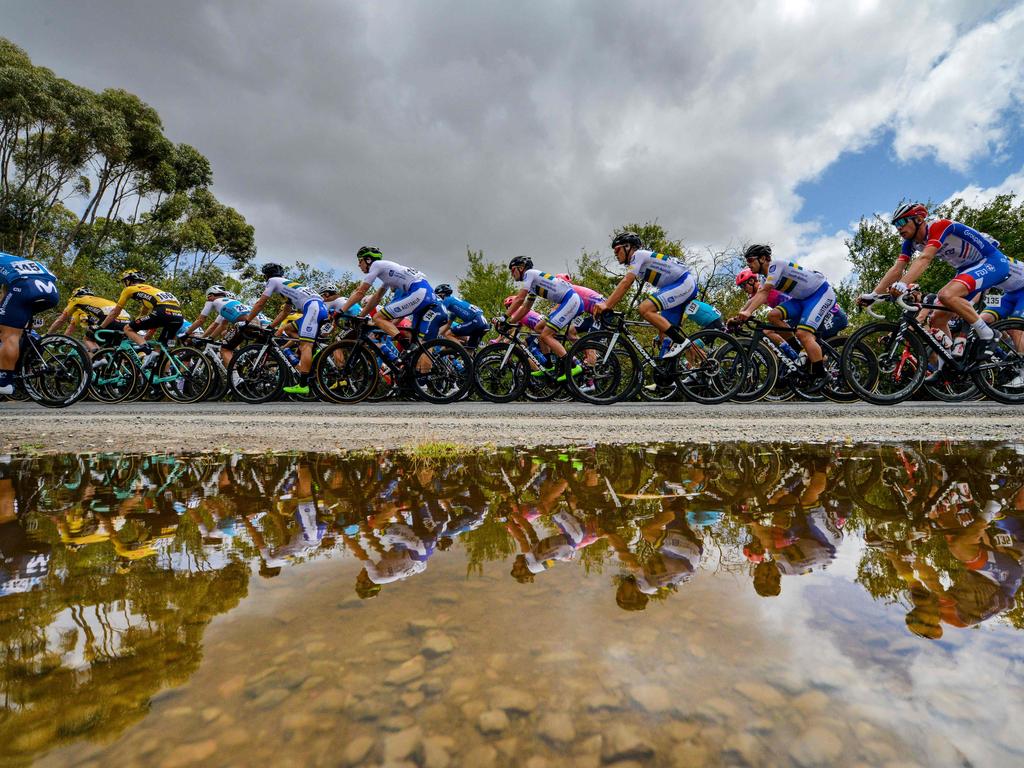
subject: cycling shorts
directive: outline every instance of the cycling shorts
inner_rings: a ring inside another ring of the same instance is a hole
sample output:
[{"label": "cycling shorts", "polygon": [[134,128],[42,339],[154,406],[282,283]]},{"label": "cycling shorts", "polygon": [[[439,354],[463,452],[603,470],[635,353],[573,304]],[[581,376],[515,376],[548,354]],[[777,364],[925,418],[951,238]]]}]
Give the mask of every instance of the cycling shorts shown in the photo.
[{"label": "cycling shorts", "polygon": [[560,302],[552,312],[546,318],[549,325],[559,331],[564,330],[569,324],[573,320],[583,312],[583,302],[580,296],[573,291],[567,291]]},{"label": "cycling shorts", "polygon": [[836,302],[836,298],[832,288],[826,281],[814,293],[803,299],[790,299],[777,307],[781,314],[783,319],[791,325],[795,324],[795,328],[813,332],[817,330]]},{"label": "cycling shorts", "polygon": [[986,306],[982,313],[992,315],[997,320],[1009,318],[1024,318],[1024,290],[1005,293],[999,298],[998,304]]},{"label": "cycling shorts", "polygon": [[820,327],[820,334],[821,338],[826,340],[834,337],[846,329],[849,323],[847,315],[837,304],[833,309],[825,315]]},{"label": "cycling shorts", "polygon": [[474,348],[479,345],[480,341],[485,333],[490,329],[490,325],[482,316],[478,316],[468,322],[452,324],[450,331],[453,335],[467,338],[466,345],[469,348]]},{"label": "cycling shorts", "polygon": [[328,311],[323,301],[319,299],[310,299],[303,307],[301,312],[302,316],[294,322],[298,331],[298,337],[300,341],[315,342],[319,335],[321,327],[328,319]]},{"label": "cycling shorts", "polygon": [[384,319],[390,320],[411,315],[420,310],[424,313],[428,306],[436,301],[432,288],[426,280],[417,280],[410,285],[408,290],[403,292],[397,292],[392,301],[379,310]]},{"label": "cycling shorts", "polygon": [[983,290],[995,287],[1010,275],[1010,267],[1007,258],[1003,253],[998,252],[981,261],[963,270],[954,277],[950,282],[959,282],[968,288],[968,292],[965,298],[972,300]]},{"label": "cycling shorts", "polygon": [[164,307],[158,306],[149,314],[132,320],[127,326],[134,331],[157,329],[161,330],[158,340],[165,345],[175,338],[184,321],[182,314],[176,310],[170,310]]},{"label": "cycling shorts", "polygon": [[691,273],[687,272],[682,278],[657,291],[647,298],[656,306],[659,313],[674,326],[680,325],[685,307],[697,296],[697,286],[695,278]]},{"label": "cycling shorts", "polygon": [[439,301],[432,297],[429,302],[417,308],[412,315],[412,326],[420,337],[424,340],[431,340],[437,338],[442,327],[448,323],[448,316]]},{"label": "cycling shorts", "polygon": [[53,308],[59,303],[59,293],[55,282],[47,277],[17,279],[7,287],[7,291],[0,305],[0,325],[20,329],[24,329],[30,325],[33,316]]}]

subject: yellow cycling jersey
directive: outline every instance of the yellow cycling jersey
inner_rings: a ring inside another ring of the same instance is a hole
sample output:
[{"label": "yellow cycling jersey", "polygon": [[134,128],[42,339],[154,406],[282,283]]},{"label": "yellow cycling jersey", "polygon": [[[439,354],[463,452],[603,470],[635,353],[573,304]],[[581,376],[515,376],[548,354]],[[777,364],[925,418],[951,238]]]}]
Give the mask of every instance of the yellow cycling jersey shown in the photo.
[{"label": "yellow cycling jersey", "polygon": [[[71,314],[74,322],[90,325],[97,325],[105,319],[111,308],[115,306],[114,301],[102,297],[86,295],[74,298],[69,301],[64,311]],[[127,312],[122,310],[115,319],[119,322],[128,322],[132,319]]]},{"label": "yellow cycling jersey", "polygon": [[149,313],[160,308],[179,314],[181,310],[178,299],[172,294],[147,284],[141,283],[125,287],[117,303],[124,307],[131,300],[138,300]]},{"label": "yellow cycling jersey", "polygon": [[293,329],[298,330],[298,321],[304,316],[299,312],[288,314],[282,324],[284,326],[291,326]]}]

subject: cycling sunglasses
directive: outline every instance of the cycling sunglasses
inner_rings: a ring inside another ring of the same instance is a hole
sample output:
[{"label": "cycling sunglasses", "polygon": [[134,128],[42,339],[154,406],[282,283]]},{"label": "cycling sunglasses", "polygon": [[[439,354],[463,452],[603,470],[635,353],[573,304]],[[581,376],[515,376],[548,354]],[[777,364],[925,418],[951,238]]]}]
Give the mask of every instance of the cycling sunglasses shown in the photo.
[{"label": "cycling sunglasses", "polygon": [[901,228],[908,223],[912,221],[911,217],[902,217],[897,219],[893,222],[893,226],[898,229]]}]

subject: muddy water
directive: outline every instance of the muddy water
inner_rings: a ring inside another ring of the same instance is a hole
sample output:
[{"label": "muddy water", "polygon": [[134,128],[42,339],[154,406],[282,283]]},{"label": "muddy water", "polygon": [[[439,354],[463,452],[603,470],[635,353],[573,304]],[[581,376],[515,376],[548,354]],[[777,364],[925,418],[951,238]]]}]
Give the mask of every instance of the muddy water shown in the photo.
[{"label": "muddy water", "polygon": [[5,460],[0,475],[0,765],[467,765],[1020,765],[1024,759],[1020,704],[1024,699],[1022,561],[1024,553],[1024,455],[1012,445],[721,446],[509,451],[431,458],[400,455],[147,458],[113,455]]}]

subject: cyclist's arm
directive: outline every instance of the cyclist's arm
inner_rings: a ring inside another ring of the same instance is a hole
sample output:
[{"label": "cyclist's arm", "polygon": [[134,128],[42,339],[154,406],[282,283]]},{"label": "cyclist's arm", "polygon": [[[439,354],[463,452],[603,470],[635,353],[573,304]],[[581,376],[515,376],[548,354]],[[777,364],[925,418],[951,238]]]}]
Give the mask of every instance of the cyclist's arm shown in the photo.
[{"label": "cyclist's arm", "polygon": [[125,309],[124,304],[118,303],[112,307],[98,328],[102,329],[105,328],[118,317],[118,315]]},{"label": "cyclist's arm", "polygon": [[224,318],[219,317],[203,332],[203,338],[215,338],[219,331],[223,329],[227,322]]},{"label": "cyclist's arm", "polygon": [[[47,331],[48,335],[54,333],[58,327],[68,320],[69,314],[68,310],[64,310],[52,323]],[[72,331],[69,328],[69,333]]]},{"label": "cyclist's arm", "polygon": [[[386,290],[386,286],[381,286],[362,306],[360,316],[367,316],[380,302]],[[369,286],[364,283],[359,286],[342,309],[346,312],[350,304],[356,303],[365,296]]]},{"label": "cyclist's arm", "polygon": [[632,271],[628,271],[607,299],[595,305],[595,311],[601,311],[604,309],[611,309],[619,303],[635,282],[636,278]]},{"label": "cyclist's arm", "polygon": [[[285,303],[272,322],[269,327],[272,330],[277,329],[287,316],[291,313],[291,309],[288,303]],[[257,311],[255,305],[253,312]],[[260,305],[258,301],[256,306]]]},{"label": "cyclist's arm", "polygon": [[907,268],[907,262],[903,259],[897,259],[893,265],[881,279],[875,288],[873,292],[877,294],[883,293],[888,290],[891,285],[903,276]]},{"label": "cyclist's arm", "polygon": [[758,308],[766,303],[769,299],[774,286],[768,283],[764,283],[750,299],[745,307],[738,313],[736,317],[743,321],[747,320]]},{"label": "cyclist's arm", "polygon": [[255,319],[269,300],[270,296],[263,294],[257,300],[248,314],[244,318],[243,322],[250,323]]},{"label": "cyclist's arm", "polygon": [[519,322],[529,311],[533,303],[532,297],[528,299],[528,289],[521,289],[508,309],[508,314],[509,322],[514,324]]},{"label": "cyclist's arm", "polygon": [[910,265],[904,274],[902,282],[908,285],[915,283],[931,263],[939,249],[935,246],[929,245],[923,249],[919,255]]},{"label": "cyclist's arm", "polygon": [[[367,293],[372,286],[368,283],[363,282],[352,293],[338,311],[341,314],[347,314],[349,309],[360,301]],[[381,296],[376,295],[377,302]],[[376,293],[379,294],[382,292],[383,288]],[[361,314],[366,315],[365,311]],[[373,306],[377,306],[375,302]]]}]

